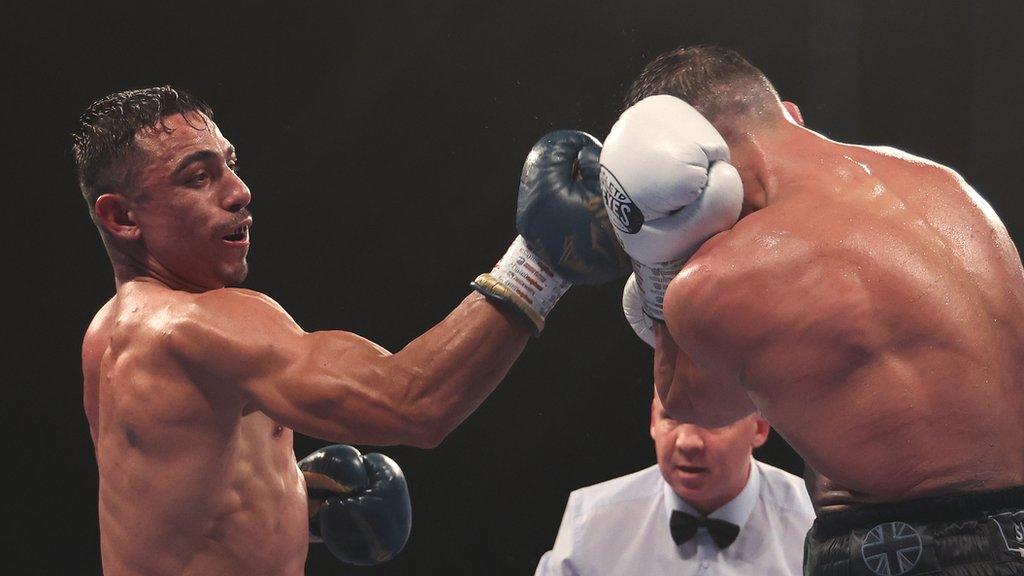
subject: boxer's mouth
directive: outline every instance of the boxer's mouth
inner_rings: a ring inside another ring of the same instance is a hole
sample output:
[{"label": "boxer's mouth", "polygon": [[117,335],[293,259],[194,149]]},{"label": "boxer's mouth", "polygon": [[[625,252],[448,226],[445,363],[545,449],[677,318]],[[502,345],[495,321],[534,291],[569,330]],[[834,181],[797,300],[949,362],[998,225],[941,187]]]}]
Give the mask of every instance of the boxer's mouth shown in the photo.
[{"label": "boxer's mouth", "polygon": [[242,225],[231,233],[227,235],[223,236],[223,239],[230,242],[240,242],[246,240],[248,236],[248,225]]},{"label": "boxer's mouth", "polygon": [[248,242],[249,230],[253,221],[251,216],[247,214],[242,214],[240,219],[230,232],[222,237],[223,240],[234,243],[237,242]]}]

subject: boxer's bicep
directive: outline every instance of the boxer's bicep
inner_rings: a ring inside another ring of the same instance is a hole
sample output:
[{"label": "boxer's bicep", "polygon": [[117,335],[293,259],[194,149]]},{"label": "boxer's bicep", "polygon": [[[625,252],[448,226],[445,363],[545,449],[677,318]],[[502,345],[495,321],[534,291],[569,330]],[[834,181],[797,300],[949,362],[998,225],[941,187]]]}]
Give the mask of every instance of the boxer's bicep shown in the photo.
[{"label": "boxer's bicep", "polygon": [[407,441],[406,435],[396,436],[399,431],[416,430],[406,419],[405,411],[395,408],[396,386],[401,386],[402,378],[395,378],[389,351],[355,334],[340,331],[304,332],[278,304],[263,294],[241,290],[204,293],[189,316],[178,323],[176,348],[188,370],[204,385],[221,391],[238,393],[253,407],[298,432],[333,441],[383,445]]},{"label": "boxer's bicep", "polygon": [[431,437],[425,429],[428,423],[419,420],[425,414],[417,409],[419,399],[411,391],[416,375],[405,371],[390,353],[379,346],[355,334],[339,331],[320,331],[311,333],[303,333],[287,342],[287,349],[279,358],[282,364],[257,376],[245,386],[254,406],[282,423],[304,434],[337,442],[380,445],[403,444],[417,445]]}]

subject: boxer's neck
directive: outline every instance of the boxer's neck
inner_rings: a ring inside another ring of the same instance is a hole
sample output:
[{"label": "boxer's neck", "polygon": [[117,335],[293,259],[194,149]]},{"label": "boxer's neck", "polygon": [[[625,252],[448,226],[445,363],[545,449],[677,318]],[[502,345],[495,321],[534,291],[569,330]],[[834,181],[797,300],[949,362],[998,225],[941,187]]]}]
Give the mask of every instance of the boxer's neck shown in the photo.
[{"label": "boxer's neck", "polygon": [[806,165],[821,153],[821,146],[831,143],[828,139],[810,130],[789,122],[782,122],[769,128],[732,135],[728,141],[732,162],[740,173],[744,187],[745,204],[754,210],[766,207],[785,198],[788,190],[795,188],[790,184],[806,177]]}]

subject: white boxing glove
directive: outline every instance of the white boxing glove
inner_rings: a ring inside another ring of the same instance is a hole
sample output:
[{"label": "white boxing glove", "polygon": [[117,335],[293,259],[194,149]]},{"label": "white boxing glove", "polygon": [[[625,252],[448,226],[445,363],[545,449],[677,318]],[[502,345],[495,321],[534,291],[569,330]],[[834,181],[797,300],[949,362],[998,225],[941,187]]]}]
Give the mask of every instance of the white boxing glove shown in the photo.
[{"label": "white boxing glove", "polygon": [[654,319],[663,320],[663,296],[668,284],[702,243],[715,234],[732,227],[739,218],[743,197],[742,184],[738,172],[729,162],[729,150],[723,138],[703,116],[684,101],[669,95],[647,97],[625,111],[613,127],[605,142],[600,159],[600,180],[603,198],[610,220],[625,251],[631,256],[637,284],[642,294],[644,311]]},{"label": "white boxing glove", "polygon": [[643,295],[636,283],[636,276],[631,274],[626,281],[623,292],[622,303],[624,315],[638,337],[653,348],[655,347],[654,322],[643,310]]}]

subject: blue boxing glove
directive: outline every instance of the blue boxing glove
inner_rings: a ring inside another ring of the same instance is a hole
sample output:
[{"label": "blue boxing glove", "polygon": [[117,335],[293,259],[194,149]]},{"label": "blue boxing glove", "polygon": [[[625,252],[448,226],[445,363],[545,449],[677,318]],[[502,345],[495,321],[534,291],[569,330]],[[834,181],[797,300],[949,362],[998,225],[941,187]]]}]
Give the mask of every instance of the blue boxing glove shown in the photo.
[{"label": "blue boxing glove", "polygon": [[557,301],[572,284],[601,284],[624,276],[630,272],[630,260],[618,243],[602,202],[599,178],[601,143],[589,134],[572,130],[558,130],[545,135],[532,148],[523,167],[520,181],[516,223],[520,235],[490,273],[481,275],[472,283],[473,287],[490,298],[509,304],[529,320],[536,334],[543,329],[546,316]]},{"label": "blue boxing glove", "polygon": [[393,559],[403,549],[411,530],[411,503],[405,478],[397,463],[382,454],[372,453],[364,456],[355,448],[345,445],[332,445],[317,450],[297,463],[306,481],[310,518],[310,542],[323,542],[330,552],[342,562],[358,565],[374,565]]}]

